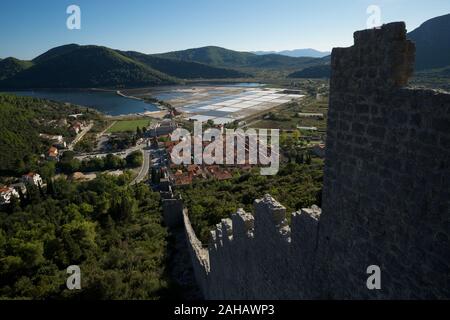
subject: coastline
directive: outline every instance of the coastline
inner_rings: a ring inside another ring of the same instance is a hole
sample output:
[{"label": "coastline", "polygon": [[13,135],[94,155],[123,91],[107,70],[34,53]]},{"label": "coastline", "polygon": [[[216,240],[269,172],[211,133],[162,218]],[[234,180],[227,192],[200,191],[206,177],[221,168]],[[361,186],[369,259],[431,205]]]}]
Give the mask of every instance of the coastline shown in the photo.
[{"label": "coastline", "polygon": [[49,98],[39,98],[46,100],[55,101],[64,104],[68,103],[75,106],[82,108],[86,108],[95,113],[103,116],[109,119],[121,119],[129,117],[146,117],[163,118],[168,112],[167,108],[162,104],[158,101],[151,101],[141,98],[129,95],[124,94],[121,90],[114,89],[94,88],[76,88],[70,89],[51,88],[47,89],[28,89],[24,90],[4,91],[0,91],[1,93],[8,94],[14,94],[14,92],[24,92],[31,91],[29,92],[49,91],[53,91],[58,92],[62,91],[85,92],[100,92],[111,93],[126,99],[132,99],[137,101],[141,101],[150,106],[151,105],[158,109],[152,111],[148,110],[141,112],[125,114],[115,115],[109,115],[95,108],[80,104],[70,102],[66,101],[61,101]]},{"label": "coastline", "polygon": [[119,90],[117,90],[115,91],[117,95],[122,97],[125,98],[137,100],[146,102],[145,101],[144,99],[133,96],[130,96],[123,93]]}]

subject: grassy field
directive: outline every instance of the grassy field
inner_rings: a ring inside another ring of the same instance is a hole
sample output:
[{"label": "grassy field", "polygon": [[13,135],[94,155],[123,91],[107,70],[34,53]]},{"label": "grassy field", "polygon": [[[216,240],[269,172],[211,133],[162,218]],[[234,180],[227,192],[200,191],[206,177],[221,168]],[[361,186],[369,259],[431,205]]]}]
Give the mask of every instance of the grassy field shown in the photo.
[{"label": "grassy field", "polygon": [[[258,128],[289,130],[293,130],[300,126],[310,127],[311,126],[317,127],[320,132],[324,133],[326,130],[326,117],[328,109],[328,98],[319,101],[311,97],[305,97],[304,99],[297,103],[286,104],[285,106],[267,114],[254,122],[255,123],[249,127]],[[324,114],[324,119],[306,118],[298,117],[299,112],[310,113],[320,113]]]},{"label": "grassy field", "polygon": [[135,132],[138,126],[139,128],[145,127],[152,123],[152,120],[147,118],[148,119],[123,120],[120,120],[115,123],[108,131],[109,133],[128,132]]}]

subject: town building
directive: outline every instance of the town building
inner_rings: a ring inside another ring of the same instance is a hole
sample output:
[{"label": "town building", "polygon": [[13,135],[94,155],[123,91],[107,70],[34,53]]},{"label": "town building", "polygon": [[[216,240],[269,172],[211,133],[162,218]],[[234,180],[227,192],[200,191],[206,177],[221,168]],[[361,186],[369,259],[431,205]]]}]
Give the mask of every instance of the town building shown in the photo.
[{"label": "town building", "polygon": [[27,174],[22,176],[22,180],[24,183],[36,186],[39,186],[43,184],[43,181],[40,175],[36,173],[31,172]]},{"label": "town building", "polygon": [[324,118],[324,114],[322,113],[314,113],[300,112],[302,113],[298,113],[298,117],[305,118],[314,118],[319,120],[323,120]]},{"label": "town building", "polygon": [[317,131],[318,129],[317,127],[313,127],[301,126],[297,126],[297,129],[301,130],[310,131]]},{"label": "town building", "polygon": [[19,194],[14,188],[10,187],[4,187],[0,188],[0,205],[10,204],[13,197],[18,198],[19,198]]},{"label": "town building", "polygon": [[16,182],[18,183],[11,184],[10,187],[15,189],[20,195],[20,191],[24,196],[27,192],[27,189],[25,183],[21,182]]},{"label": "town building", "polygon": [[77,121],[78,122],[73,123],[71,127],[71,130],[77,134],[82,131],[84,127],[82,123]]},{"label": "town building", "polygon": [[157,137],[169,135],[173,133],[177,128],[177,124],[171,120],[169,119],[165,119],[158,125],[153,126],[147,130],[147,134],[151,137]]},{"label": "town building", "polygon": [[44,139],[48,140],[53,143],[63,143],[64,141],[64,139],[62,135],[54,135],[44,134],[40,134],[39,136]]},{"label": "town building", "polygon": [[57,148],[53,146],[49,148],[47,155],[47,160],[51,160],[56,161],[59,159],[59,152]]},{"label": "town building", "polygon": [[67,147],[67,145],[62,135],[56,135],[40,134],[39,136],[43,139],[47,140],[53,144],[51,145],[57,148],[63,149]]}]

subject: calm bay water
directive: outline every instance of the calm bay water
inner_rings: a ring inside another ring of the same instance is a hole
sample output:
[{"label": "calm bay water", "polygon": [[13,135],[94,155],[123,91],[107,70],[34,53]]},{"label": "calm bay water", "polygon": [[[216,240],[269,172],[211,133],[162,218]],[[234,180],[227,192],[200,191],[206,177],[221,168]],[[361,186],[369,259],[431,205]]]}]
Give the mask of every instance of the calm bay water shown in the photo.
[{"label": "calm bay water", "polygon": [[108,115],[116,116],[121,115],[141,113],[148,111],[157,111],[159,110],[157,106],[140,100],[122,97],[113,92],[89,91],[73,91],[60,90],[56,91],[25,91],[9,92],[18,95],[46,99],[83,106],[90,107]]},{"label": "calm bay water", "polygon": [[[24,96],[47,99],[65,103],[69,103],[92,108],[110,116],[124,115],[142,113],[148,111],[157,111],[160,109],[154,104],[145,102],[141,100],[123,97],[118,95],[114,92],[94,91],[58,90],[44,90],[30,91],[22,91],[8,92],[20,96]],[[157,94],[155,97],[161,100],[168,100],[176,98],[181,98],[188,93],[185,93],[173,90]],[[236,87],[258,87],[263,85],[258,83],[237,83],[235,84],[226,84],[223,86]],[[217,90],[211,90],[211,93],[223,93],[223,91]]]}]

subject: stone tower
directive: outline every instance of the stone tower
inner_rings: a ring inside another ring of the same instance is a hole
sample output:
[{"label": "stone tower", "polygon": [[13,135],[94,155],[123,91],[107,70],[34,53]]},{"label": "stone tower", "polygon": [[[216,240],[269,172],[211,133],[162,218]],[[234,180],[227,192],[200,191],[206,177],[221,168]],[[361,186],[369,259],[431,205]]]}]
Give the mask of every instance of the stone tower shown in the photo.
[{"label": "stone tower", "polygon": [[[404,23],[392,23],[377,29],[356,32],[354,46],[333,49],[322,209],[315,207],[294,213],[288,226],[285,208],[269,196],[256,201],[253,215],[240,210],[230,219],[224,219],[212,233],[210,246],[206,250],[195,235],[185,211],[183,215],[189,247],[198,284],[206,299],[399,299],[450,298],[450,95],[428,90],[415,90],[404,87],[413,72],[414,58],[414,44],[407,40]],[[366,285],[368,266],[377,265],[381,271],[381,290],[369,290]]]}]

